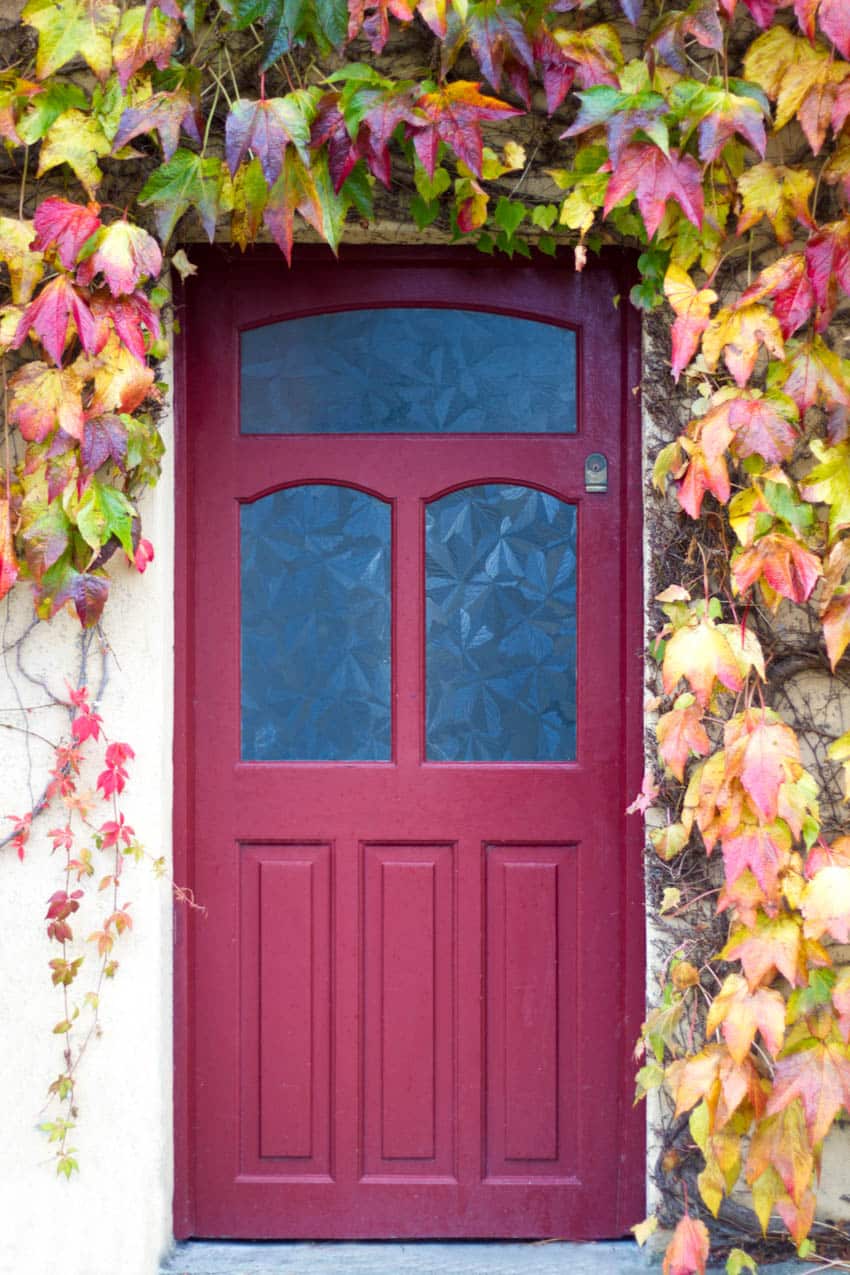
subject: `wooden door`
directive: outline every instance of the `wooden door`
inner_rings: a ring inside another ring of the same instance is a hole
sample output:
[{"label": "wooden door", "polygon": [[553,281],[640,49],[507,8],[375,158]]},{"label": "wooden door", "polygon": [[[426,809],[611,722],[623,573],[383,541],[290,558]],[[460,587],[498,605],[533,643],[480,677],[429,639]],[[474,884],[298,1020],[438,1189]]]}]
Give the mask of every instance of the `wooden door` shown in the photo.
[{"label": "wooden door", "polygon": [[[642,1140],[630,1107],[629,1051],[640,1022],[639,846],[623,815],[640,775],[637,482],[626,505],[630,377],[636,378],[616,272],[602,267],[577,277],[562,265],[524,266],[424,254],[304,256],[290,272],[266,257],[232,266],[206,253],[186,301],[182,621],[185,790],[177,830],[187,843],[186,875],[206,913],[180,939],[178,1069],[186,1069],[177,1229],[186,1235],[259,1237],[589,1237],[619,1234],[640,1216]],[[595,452],[607,459],[607,493],[586,491],[586,459]]]}]

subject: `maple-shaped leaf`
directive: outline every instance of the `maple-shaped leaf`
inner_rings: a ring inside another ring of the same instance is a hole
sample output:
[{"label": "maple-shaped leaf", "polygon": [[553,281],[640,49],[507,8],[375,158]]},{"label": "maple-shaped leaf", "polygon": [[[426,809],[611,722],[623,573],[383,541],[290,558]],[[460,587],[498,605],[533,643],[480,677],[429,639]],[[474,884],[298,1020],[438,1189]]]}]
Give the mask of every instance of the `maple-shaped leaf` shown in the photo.
[{"label": "maple-shaped leaf", "polygon": [[834,447],[830,447],[814,438],[809,446],[820,463],[809,472],[799,490],[806,500],[829,505],[829,522],[830,538],[834,539],[839,532],[850,525],[850,443],[844,442]]},{"label": "maple-shaped leaf", "polygon": [[708,618],[695,623],[683,626],[672,635],[666,646],[662,668],[665,694],[670,694],[681,678],[687,680],[700,706],[708,706],[716,680],[733,693],[739,691],[743,684],[736,661],[725,637]]},{"label": "maple-shaped leaf", "polygon": [[777,817],[779,790],[784,783],[797,781],[802,772],[798,739],[794,730],[769,709],[751,709],[737,715],[726,724],[724,735],[727,757],[727,773],[740,779],[759,817],[767,824]]},{"label": "maple-shaped leaf", "polygon": [[163,13],[161,9],[142,5],[129,8],[123,12],[114,42],[113,56],[121,87],[124,92],[132,76],[148,62],[152,62],[160,70],[165,70],[168,66],[175,46],[180,35],[181,25],[179,21]]},{"label": "maple-shaped leaf", "polygon": [[828,657],[833,673],[850,641],[850,589],[835,593],[822,616],[822,622]]},{"label": "maple-shaped leaf", "polygon": [[681,435],[679,441],[688,458],[687,468],[677,483],[677,497],[683,509],[694,519],[699,518],[702,501],[705,491],[710,491],[720,503],[727,503],[730,493],[730,481],[725,455],[734,435],[728,420],[728,412],[723,407],[710,410],[706,415],[691,422],[688,435]]},{"label": "maple-shaped leaf", "polygon": [[234,176],[233,187],[233,208],[231,220],[231,238],[244,251],[249,244],[254,242],[262,224],[262,217],[268,197],[268,187],[258,158],[253,158],[249,163],[241,165]]},{"label": "maple-shaped leaf", "polygon": [[144,279],[158,276],[162,265],[162,255],[158,244],[143,228],[125,220],[119,220],[99,230],[95,249],[78,270],[78,281],[85,285],[90,284],[96,274],[102,273],[111,293],[116,297],[132,293]]},{"label": "maple-shaped leaf", "polygon": [[787,914],[774,918],[758,915],[755,927],[740,927],[735,929],[719,955],[722,960],[740,960],[751,991],[771,980],[778,971],[791,985],[804,986],[808,980],[801,970],[801,954],[802,932],[799,920]]},{"label": "maple-shaped leaf", "polygon": [[470,6],[464,29],[471,50],[485,78],[495,90],[500,89],[506,59],[518,62],[530,73],[535,69],[534,56],[531,44],[522,22],[510,8],[496,3],[492,0],[485,0]]},{"label": "maple-shaped leaf", "polygon": [[19,570],[18,562],[16,557],[9,502],[4,497],[0,497],[0,599],[4,598],[18,578]]},{"label": "maple-shaped leaf", "polygon": [[729,401],[727,407],[729,423],[735,434],[731,447],[735,455],[742,459],[756,454],[773,464],[791,458],[799,435],[788,418],[795,413],[793,402],[782,397],[754,397],[737,397]]},{"label": "maple-shaped leaf", "polygon": [[36,235],[32,245],[42,252],[54,247],[65,270],[74,269],[81,248],[102,225],[97,212],[97,205],[89,206],[73,203],[52,195],[44,200],[36,209],[33,221]]},{"label": "maple-shaped leaf", "polygon": [[843,70],[835,65],[832,55],[820,44],[814,45],[807,39],[796,36],[782,25],[776,25],[755,40],[748,50],[744,60],[744,79],[759,86],[777,105],[774,127],[777,132],[796,116],[805,98],[814,87],[832,79],[839,80],[843,77]]},{"label": "maple-shaped leaf", "polygon": [[803,1110],[799,1101],[791,1101],[780,1112],[767,1117],[758,1123],[752,1134],[747,1160],[746,1179],[751,1184],[771,1167],[778,1173],[785,1188],[792,1200],[800,1202],[808,1189],[815,1172],[815,1159],[808,1140]]},{"label": "maple-shaped leaf", "polygon": [[673,349],[672,370],[674,379],[677,383],[682,370],[691,361],[698,347],[700,337],[708,325],[711,307],[718,299],[717,294],[710,288],[698,290],[687,273],[673,262],[666,271],[664,282],[664,293],[676,316],[672,332],[672,345]]},{"label": "maple-shaped leaf", "polygon": [[647,83],[634,92],[628,92],[605,84],[597,85],[578,94],[580,109],[575,120],[562,136],[569,137],[580,135],[590,129],[604,126],[611,162],[614,168],[619,164],[623,148],[640,129],[665,150],[669,144],[669,133],[665,117],[669,112],[668,104],[662,95],[650,90]]},{"label": "maple-shaped leaf", "polygon": [[674,87],[670,100],[677,111],[690,126],[697,125],[700,158],[705,164],[719,159],[727,142],[740,136],[763,158],[766,146],[765,118],[767,110],[766,100],[757,101],[755,97],[730,91],[720,82],[699,83],[685,80]]},{"label": "maple-shaped leaf", "polygon": [[786,352],[786,363],[777,369],[776,379],[785,393],[793,399],[802,414],[811,406],[820,405],[826,408],[844,408],[850,406],[850,362],[842,359],[826,345],[821,337],[817,336],[809,341],[792,342]]},{"label": "maple-shaped leaf", "polygon": [[702,47],[718,51],[723,47],[723,30],[718,16],[716,0],[692,0],[685,8],[665,15],[654,26],[647,41],[647,47],[656,51],[666,63],[684,75],[688,68],[686,49],[686,38],[693,37]]},{"label": "maple-shaped leaf", "polygon": [[558,43],[545,25],[540,27],[534,37],[533,50],[545,93],[548,113],[552,115],[563,102],[576,77],[576,64],[566,58]]},{"label": "maple-shaped leaf", "polygon": [[36,74],[41,81],[50,77],[73,58],[82,57],[101,82],[106,79],[112,66],[112,36],[117,26],[120,14],[119,8],[108,0],[29,0],[22,13],[22,20],[39,32]]},{"label": "maple-shaped leaf", "polygon": [[96,334],[95,325],[86,298],[64,274],[49,281],[27,307],[19,323],[13,343],[14,348],[19,347],[33,329],[44,348],[56,364],[60,365],[70,329],[76,331],[82,345],[88,353],[95,350]]},{"label": "maple-shaped leaf", "polygon": [[24,304],[29,301],[35,288],[43,274],[43,259],[40,251],[33,243],[34,226],[32,222],[22,219],[0,216],[0,261],[7,266],[11,285],[12,301],[16,304]]},{"label": "maple-shaped leaf", "polygon": [[112,412],[133,413],[149,395],[155,396],[153,368],[141,363],[121,342],[116,335],[112,334],[103,348],[86,365],[86,376],[94,379],[94,393],[88,408],[88,414],[93,417]]},{"label": "maple-shaped leaf", "polygon": [[48,131],[42,143],[39,155],[38,177],[42,177],[45,173],[62,164],[67,164],[73,171],[88,195],[92,199],[103,177],[97,161],[110,153],[111,147],[97,119],[73,108],[65,112],[57,118]]},{"label": "maple-shaped leaf", "polygon": [[808,276],[812,286],[819,309],[817,331],[823,331],[831,321],[837,302],[839,285],[845,293],[850,292],[850,221],[846,218],[821,227],[818,232],[810,237],[805,249],[805,258]]},{"label": "maple-shaped leaf", "polygon": [[288,149],[285,153],[281,175],[270,191],[263,215],[264,223],[285,256],[287,263],[291,263],[295,212],[299,213],[321,236],[325,232],[321,204],[315,181],[310,170],[293,150]]},{"label": "maple-shaped leaf", "polygon": [[800,909],[805,919],[804,930],[806,937],[818,939],[825,933],[829,933],[839,943],[850,943],[850,867],[836,865],[825,867],[814,875],[804,888],[800,902]]},{"label": "maple-shaped leaf", "polygon": [[86,628],[92,628],[100,621],[109,591],[109,578],[100,571],[79,571],[68,561],[60,560],[43,576],[36,594],[36,610],[41,619],[50,619],[64,606],[73,606],[80,623]]},{"label": "maple-shaped leaf", "polygon": [[377,54],[381,53],[389,36],[389,20],[390,14],[400,22],[406,23],[412,20],[415,14],[416,6],[415,0],[348,0],[349,19],[348,32],[349,42],[362,33],[369,42],[373,52]]},{"label": "maple-shaped leaf", "polygon": [[699,229],[702,223],[704,204],[700,169],[695,160],[687,155],[681,156],[673,147],[667,154],[652,143],[634,142],[625,147],[607,189],[602,215],[607,217],[613,207],[625,199],[635,195],[649,239],[653,237],[664,215],[667,200],[672,199],[678,204],[687,219]]},{"label": "maple-shaped leaf", "polygon": [[[360,152],[353,142],[340,107],[340,94],[327,92],[318,103],[310,134],[310,148],[315,150],[324,145],[327,149],[329,171],[333,182],[334,190],[338,193],[360,157]],[[389,155],[387,154],[386,168],[389,172]]]},{"label": "maple-shaped leaf", "polygon": [[749,1058],[739,1063],[732,1058],[725,1045],[708,1045],[698,1053],[673,1063],[667,1068],[666,1082],[676,1101],[676,1115],[683,1114],[703,1099],[708,1111],[710,1131],[715,1132],[724,1127],[744,1101],[749,1100],[756,1107],[763,1105],[758,1075]]},{"label": "maple-shaped leaf", "polygon": [[781,245],[789,244],[794,237],[794,220],[809,228],[814,225],[809,209],[809,200],[814,188],[814,176],[806,170],[763,162],[744,171],[738,180],[738,190],[742,203],[737,225],[737,234],[741,235],[767,216]]},{"label": "maple-shaped leaf", "polygon": [[718,915],[727,909],[732,909],[734,924],[749,928],[755,926],[759,912],[772,916],[777,914],[778,906],[775,902],[771,903],[752,873],[748,869],[732,882],[726,880],[718,896],[717,909]]},{"label": "maple-shaped leaf", "polygon": [[712,371],[716,368],[722,353],[726,365],[739,387],[745,386],[753,373],[761,344],[775,357],[781,358],[784,352],[784,343],[777,319],[764,305],[751,304],[722,308],[708,326],[702,338],[702,348],[707,364]]},{"label": "maple-shaped leaf", "polygon": [[150,175],[138,198],[142,206],[150,205],[154,207],[158,233],[163,244],[167,243],[177,223],[191,207],[196,210],[210,242],[214,239],[217,217],[232,207],[232,189],[229,175],[223,161],[215,156],[205,157],[181,148],[169,160]]},{"label": "maple-shaped leaf", "polygon": [[711,1004],[706,1023],[706,1034],[711,1035],[719,1028],[734,1060],[741,1063],[749,1053],[757,1032],[761,1033],[762,1039],[769,1053],[775,1057],[783,1044],[785,1028],[785,1000],[779,992],[771,989],[761,988],[751,993],[745,979],[736,974],[730,974],[724,981],[720,991]]},{"label": "maple-shaped leaf", "polygon": [[780,1059],[776,1064],[773,1090],[767,1104],[767,1114],[772,1115],[781,1111],[797,1098],[801,1100],[811,1145],[815,1147],[823,1141],[842,1106],[850,1112],[850,1057],[846,1046],[822,1041],[813,1041],[811,1046]]},{"label": "maple-shaped leaf", "polygon": [[574,67],[576,80],[581,88],[589,88],[595,85],[605,84],[619,86],[618,76],[623,68],[623,54],[619,34],[612,24],[600,23],[581,30],[558,28],[551,33],[566,63]]},{"label": "maple-shaped leaf", "polygon": [[736,590],[743,594],[758,581],[763,581],[777,594],[800,605],[809,599],[821,572],[820,558],[792,537],[780,532],[767,534],[734,558],[732,566],[732,575]]},{"label": "maple-shaped leaf", "polygon": [[93,473],[109,460],[113,461],[119,468],[123,468],[127,452],[127,428],[120,416],[113,414],[105,414],[86,421],[80,448],[80,454],[83,474]]},{"label": "maple-shaped leaf", "polygon": [[804,253],[794,253],[786,255],[763,269],[741,298],[741,305],[760,302],[769,297],[773,297],[773,313],[780,325],[783,338],[787,340],[809,318],[814,304],[815,296],[808,274]]},{"label": "maple-shaped leaf", "polygon": [[664,1275],[704,1275],[710,1248],[710,1238],[706,1226],[700,1219],[692,1218],[686,1214],[679,1221],[665,1252],[662,1270]]},{"label": "maple-shaped leaf", "polygon": [[839,1016],[838,1021],[838,1026],[844,1041],[850,1043],[850,967],[845,967],[837,980],[832,993],[833,1004]]},{"label": "maple-shaped leaf", "polygon": [[82,398],[84,379],[74,364],[68,369],[52,368],[38,360],[24,364],[10,379],[9,420],[16,425],[27,442],[41,442],[58,427],[70,436],[79,439],[82,434],[84,416]]},{"label": "maple-shaped leaf", "polygon": [[679,781],[683,781],[685,765],[691,754],[704,756],[710,751],[711,743],[703,725],[703,714],[699,704],[691,703],[681,707],[675,707],[660,717],[656,728],[660,754],[666,764]]},{"label": "maple-shaped leaf", "polygon": [[268,184],[273,186],[282,172],[284,153],[289,144],[295,145],[301,155],[305,156],[310,137],[310,121],[305,109],[305,103],[294,94],[284,97],[253,101],[241,99],[234,103],[228,115],[225,127],[225,151],[230,172],[232,176],[250,150],[260,161]]},{"label": "maple-shaped leaf", "polygon": [[767,898],[776,897],[780,872],[787,863],[792,844],[790,834],[786,826],[780,823],[742,823],[732,836],[723,837],[722,848],[727,880],[732,885],[745,870],[751,870]]},{"label": "maple-shaped leaf", "polygon": [[91,311],[97,327],[97,352],[101,351],[109,339],[110,333],[113,329],[120,341],[138,361],[145,363],[147,353],[142,329],[146,328],[153,339],[159,339],[161,331],[158,315],[143,292],[139,291],[128,296],[114,297],[108,289],[102,288],[94,292],[91,297]]},{"label": "maple-shaped leaf", "polygon": [[42,87],[37,82],[23,79],[15,75],[11,76],[7,74],[0,77],[0,137],[15,146],[24,145],[24,140],[18,130],[20,113],[28,100],[39,95]]},{"label": "maple-shaped leaf", "polygon": [[483,120],[502,119],[522,113],[497,99],[480,94],[478,82],[455,81],[432,92],[425,93],[416,100],[415,105],[425,123],[412,125],[414,146],[418,157],[429,176],[433,176],[440,142],[447,144],[458,158],[478,177],[482,177],[483,144],[480,125]]},{"label": "maple-shaped leaf", "polygon": [[170,160],[178,148],[181,129],[200,146],[201,138],[197,106],[186,88],[172,91],[155,93],[138,105],[126,108],[121,115],[117,131],[112,141],[113,153],[119,151],[135,138],[141,135],[154,133],[158,135],[165,160]]},{"label": "maple-shaped leaf", "polygon": [[407,87],[386,86],[385,84],[378,87],[367,86],[354,92],[346,104],[345,117],[348,124],[356,133],[357,139],[353,153],[354,160],[362,157],[373,174],[389,189],[391,182],[391,162],[389,142],[398,125],[404,121],[411,129],[422,124],[422,118],[413,109],[412,96]]}]

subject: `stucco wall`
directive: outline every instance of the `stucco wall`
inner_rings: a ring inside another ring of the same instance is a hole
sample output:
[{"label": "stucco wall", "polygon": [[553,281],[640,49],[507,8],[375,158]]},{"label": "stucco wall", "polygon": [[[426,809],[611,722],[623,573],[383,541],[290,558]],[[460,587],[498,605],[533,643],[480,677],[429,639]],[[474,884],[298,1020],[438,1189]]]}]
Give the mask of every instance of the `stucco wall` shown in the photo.
[{"label": "stucco wall", "polygon": [[[0,1047],[3,1074],[0,1125],[0,1272],[4,1275],[116,1275],[152,1275],[171,1236],[172,1150],[172,908],[170,887],[145,864],[126,866],[120,898],[132,900],[133,931],[121,939],[114,954],[121,964],[114,983],[106,983],[102,997],[102,1037],[93,1041],[79,1073],[80,1122],[73,1138],[81,1171],[69,1182],[56,1176],[46,1138],[38,1129],[47,1087],[61,1069],[61,1039],[50,1032],[62,1015],[61,990],[52,987],[47,962],[59,952],[46,938],[43,919],[50,894],[63,886],[61,856],[50,856],[46,831],[59,821],[43,815],[20,864],[10,846],[0,853]],[[144,499],[145,532],[156,546],[156,558],[143,580],[116,561],[103,630],[111,649],[101,710],[109,737],[128,741],[136,752],[124,808],[145,848],[171,861],[173,622],[173,471],[169,452],[161,484]],[[64,614],[30,634],[20,650],[25,669],[62,693],[65,676],[74,681],[79,655],[79,624]],[[28,806],[26,739],[16,731],[0,730],[0,815],[23,812]],[[14,651],[0,671],[0,723],[20,724],[14,681],[26,705],[44,704],[45,692],[16,671]],[[30,624],[31,607],[23,590],[13,590],[14,601],[0,605],[0,622],[7,641]],[[54,739],[69,727],[65,714],[37,709],[27,716],[32,729]],[[40,793],[45,781],[45,749],[31,739],[33,792]],[[91,930],[92,914],[81,913],[74,932],[85,938]],[[101,673],[95,649],[88,660],[92,687]],[[167,416],[162,426],[167,445],[172,433]]]}]

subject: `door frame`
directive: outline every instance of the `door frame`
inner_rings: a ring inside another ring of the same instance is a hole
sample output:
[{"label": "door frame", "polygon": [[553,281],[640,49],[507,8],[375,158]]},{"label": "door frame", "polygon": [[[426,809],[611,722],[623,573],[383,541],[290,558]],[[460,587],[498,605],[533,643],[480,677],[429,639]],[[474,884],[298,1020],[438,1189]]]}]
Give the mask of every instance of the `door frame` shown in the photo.
[{"label": "door frame", "polygon": [[[619,250],[604,250],[599,261],[591,257],[583,274],[617,279],[620,300],[622,388],[620,413],[623,435],[621,474],[631,498],[623,501],[627,572],[622,584],[624,717],[627,737],[624,755],[626,790],[639,791],[644,767],[643,726],[643,484],[641,430],[641,324],[639,314],[625,299],[637,277],[633,257]],[[175,315],[182,320],[174,341],[173,378],[175,493],[175,551],[173,798],[173,879],[191,889],[193,881],[193,786],[196,760],[195,741],[190,737],[194,631],[193,564],[189,514],[192,485],[188,447],[188,375],[184,288],[175,288]],[[627,819],[624,828],[621,924],[622,978],[620,1083],[610,1116],[620,1131],[621,1154],[617,1168],[617,1213],[621,1235],[645,1215],[646,1137],[644,1112],[633,1105],[634,1048],[645,1013],[645,918],[643,876],[643,831],[640,819]],[[194,1042],[191,987],[194,924],[204,924],[181,903],[174,903],[173,1047],[174,1159],[173,1232],[178,1241],[195,1235],[192,1078]],[[471,249],[451,245],[386,247],[343,244],[338,268],[363,264],[393,266],[424,265],[493,269],[493,259]],[[275,247],[257,247],[244,255],[228,245],[190,246],[188,251],[200,270],[224,272],[254,262],[286,273],[284,261]],[[575,272],[571,248],[551,258],[535,253],[533,268],[564,272],[568,279]],[[327,247],[296,246],[298,265],[332,261]],[[505,272],[522,271],[530,263],[504,261]]]}]

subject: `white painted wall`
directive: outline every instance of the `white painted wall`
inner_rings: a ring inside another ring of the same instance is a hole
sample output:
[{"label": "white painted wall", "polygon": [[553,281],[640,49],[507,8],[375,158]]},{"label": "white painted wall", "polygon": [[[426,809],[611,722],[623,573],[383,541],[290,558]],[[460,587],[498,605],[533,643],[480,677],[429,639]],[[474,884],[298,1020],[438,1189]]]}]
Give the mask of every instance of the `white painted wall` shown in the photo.
[{"label": "white painted wall", "polygon": [[[81,1171],[69,1181],[57,1178],[45,1136],[39,1130],[47,1087],[61,1069],[60,1040],[50,1029],[63,1016],[61,991],[52,987],[47,961],[60,953],[47,939],[43,919],[49,894],[62,887],[61,854],[51,857],[46,831],[59,821],[47,813],[38,823],[22,864],[9,846],[0,855],[0,1275],[116,1275],[153,1275],[170,1241],[172,1181],[172,907],[169,883],[156,880],[148,865],[126,865],[121,899],[131,899],[134,928],[115,948],[121,968],[102,996],[102,1037],[94,1041],[80,1069],[80,1124],[74,1138]],[[171,860],[173,672],[173,471],[169,452],[160,486],[143,498],[144,530],[155,546],[156,558],[142,578],[114,557],[104,630],[113,651],[101,710],[109,737],[128,741],[136,752],[125,802],[127,818],[148,850]],[[30,635],[22,650],[24,666],[59,691],[77,674],[79,626],[75,617],[62,615]],[[27,754],[23,735],[0,728],[0,815],[23,812],[29,804]],[[19,676],[12,658],[0,672],[0,723],[20,724],[14,682],[27,705],[43,704],[45,693]],[[24,597],[0,604],[0,629],[7,641],[30,623],[31,605],[24,589]],[[54,738],[69,728],[66,715],[38,709],[29,715],[31,728]],[[45,749],[32,745],[32,789],[38,794],[45,783]],[[75,925],[75,934],[85,939],[93,927],[90,915]],[[168,447],[173,433],[167,418],[162,427]]]}]

